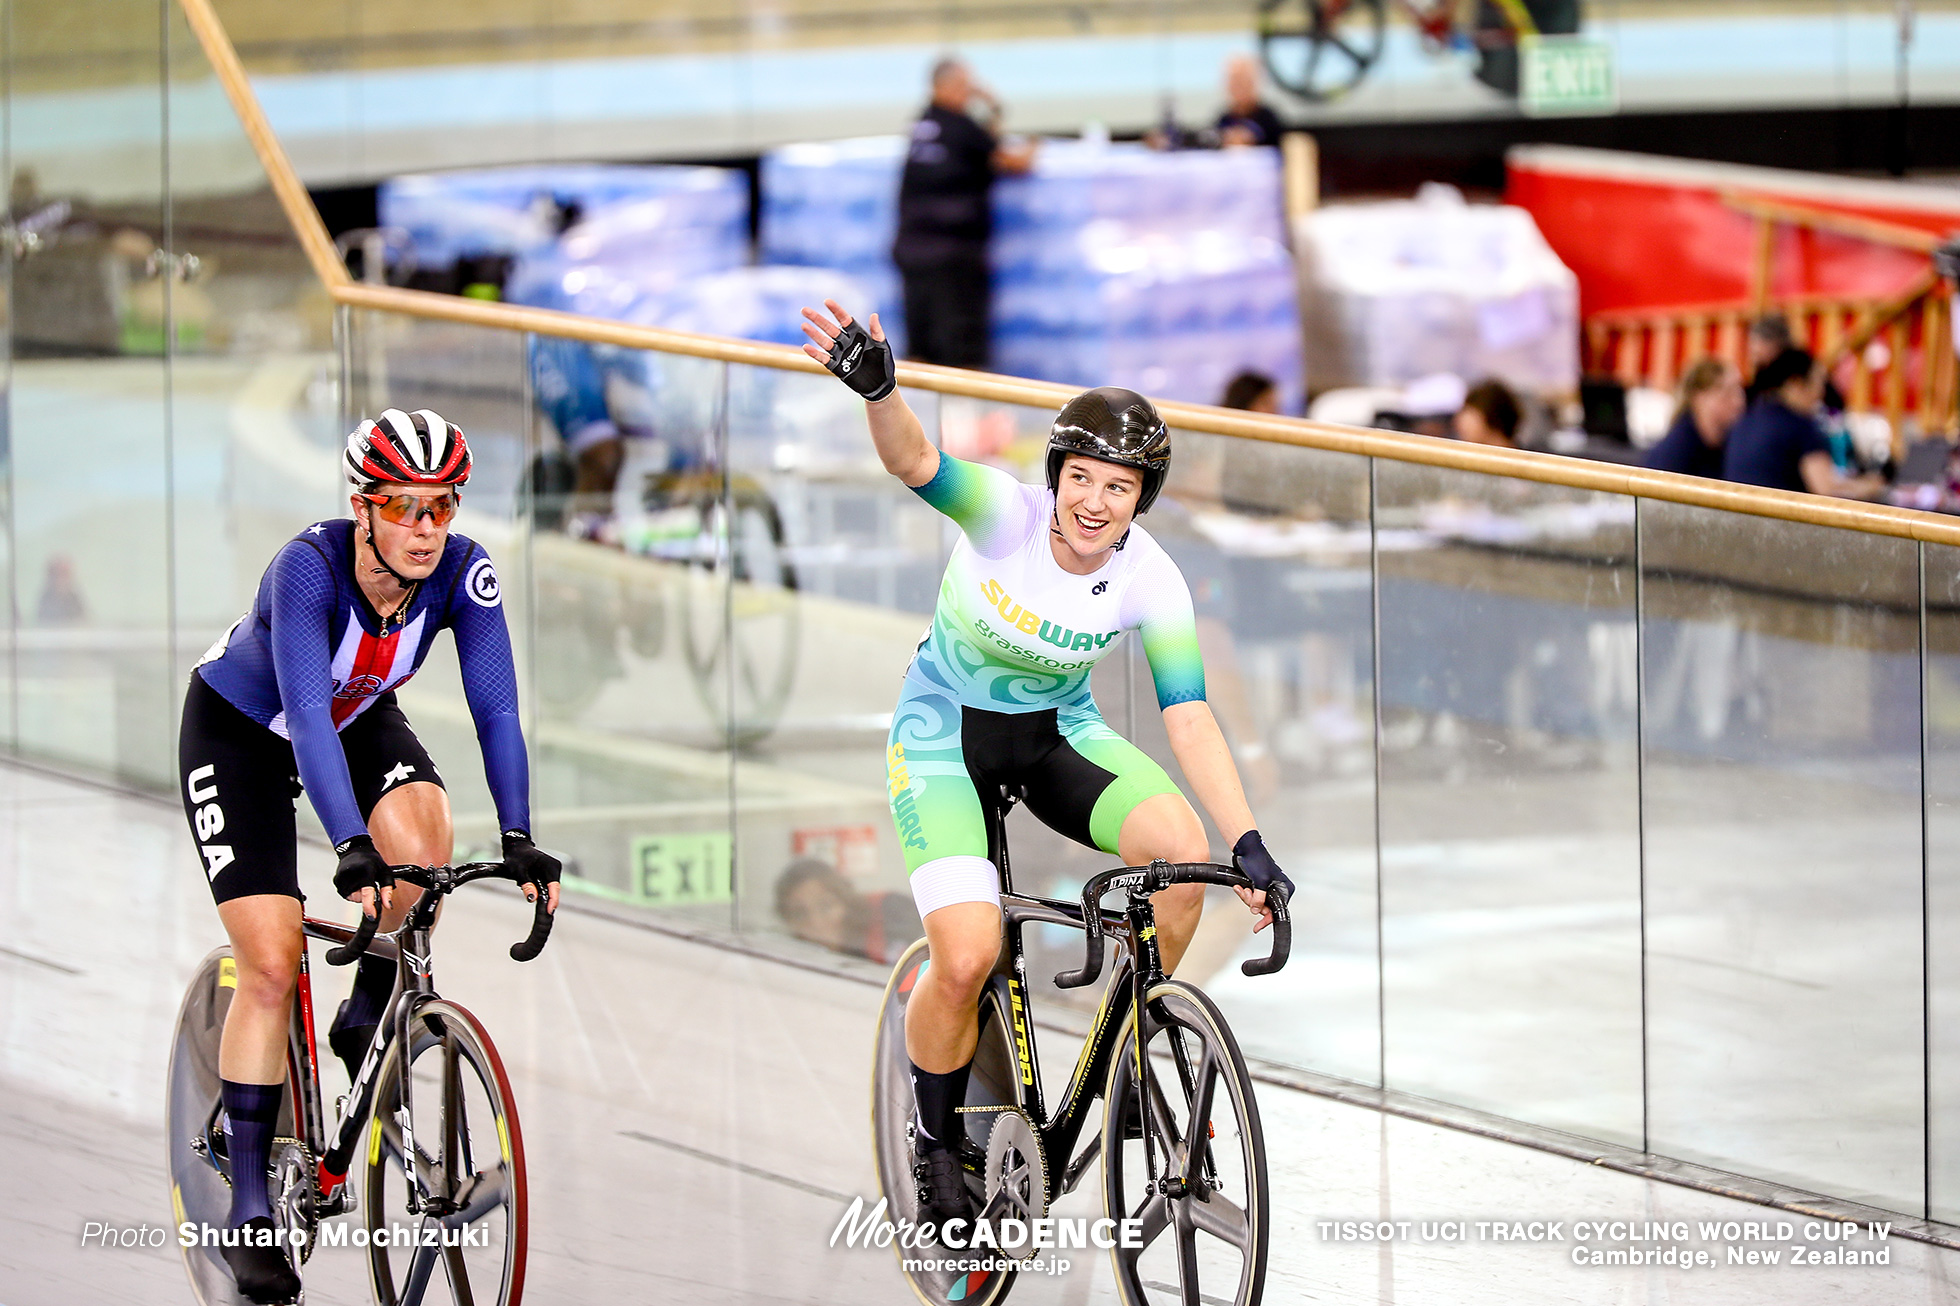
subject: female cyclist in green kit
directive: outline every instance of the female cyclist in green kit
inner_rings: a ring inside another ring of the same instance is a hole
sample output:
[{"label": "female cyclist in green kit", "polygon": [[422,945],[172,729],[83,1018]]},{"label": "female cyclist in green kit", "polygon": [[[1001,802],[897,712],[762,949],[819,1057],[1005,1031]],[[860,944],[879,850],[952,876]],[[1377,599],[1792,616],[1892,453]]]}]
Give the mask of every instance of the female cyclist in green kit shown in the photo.
[{"label": "female cyclist in green kit", "polygon": [[[982,798],[1004,783],[1025,786],[1029,808],[1052,829],[1134,864],[1209,861],[1207,837],[1196,812],[1160,766],[1104,723],[1087,684],[1095,662],[1129,630],[1141,636],[1176,761],[1258,891],[1238,890],[1263,928],[1270,920],[1263,889],[1275,882],[1292,887],[1262,844],[1228,748],[1207,704],[1191,599],[1176,565],[1133,519],[1147,511],[1164,484],[1170,460],[1169,434],[1148,399],[1110,386],[1086,391],[1064,406],[1053,425],[1046,461],[1046,488],[1023,485],[1005,472],[956,459],[934,448],[896,388],[893,359],[875,314],[866,330],[831,300],[826,314],[805,308],[806,351],[865,398],[872,438],[885,468],[961,528],[928,633],[907,671],[888,747],[888,795],[933,959],[910,999],[905,1032],[918,1114],[917,1172],[933,1221],[971,1218],[957,1147],[957,1117],[977,1039],[977,1001],[1002,946],[999,879],[988,857]],[[1203,886],[1184,883],[1159,893],[1154,901],[1164,968],[1173,971],[1196,929]]]}]

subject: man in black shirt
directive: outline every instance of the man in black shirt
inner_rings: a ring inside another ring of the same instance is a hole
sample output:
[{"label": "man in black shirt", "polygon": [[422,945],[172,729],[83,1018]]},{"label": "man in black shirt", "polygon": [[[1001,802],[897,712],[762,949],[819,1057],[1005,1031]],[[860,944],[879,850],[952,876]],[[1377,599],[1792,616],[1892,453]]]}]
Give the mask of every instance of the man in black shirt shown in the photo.
[{"label": "man in black shirt", "polygon": [[[1003,146],[995,136],[1001,108],[991,94],[975,83],[963,62],[943,59],[933,69],[931,103],[915,125],[900,188],[894,258],[903,279],[909,356],[918,361],[982,369],[988,361],[990,288],[986,246],[991,232],[990,190],[996,174],[1026,172],[1032,165],[1033,145]],[[977,100],[988,118],[985,126],[966,111]]]},{"label": "man in black shirt", "polygon": [[1729,433],[1724,450],[1724,479],[1736,482],[1845,498],[1871,500],[1882,497],[1886,487],[1883,478],[1869,473],[1849,478],[1841,473],[1831,455],[1828,440],[1814,417],[1823,399],[1824,379],[1809,352],[1789,347],[1758,371],[1761,394]]},{"label": "man in black shirt", "polygon": [[1259,99],[1259,65],[1251,55],[1239,54],[1226,62],[1226,89],[1228,104],[1218,120],[1216,128],[1221,146],[1277,146],[1284,128],[1275,112]]}]

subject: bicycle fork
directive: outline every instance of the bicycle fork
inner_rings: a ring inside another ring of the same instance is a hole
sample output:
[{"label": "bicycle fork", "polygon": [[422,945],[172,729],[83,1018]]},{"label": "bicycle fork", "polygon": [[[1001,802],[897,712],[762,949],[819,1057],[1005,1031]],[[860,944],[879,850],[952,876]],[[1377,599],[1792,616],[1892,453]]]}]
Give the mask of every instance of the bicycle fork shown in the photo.
[{"label": "bicycle fork", "polygon": [[[1151,1190],[1176,1199],[1188,1195],[1184,1178],[1170,1173],[1175,1157],[1175,1137],[1165,1137],[1164,1171],[1159,1174],[1153,1129],[1149,1128],[1152,1080],[1148,1072],[1148,989],[1164,978],[1152,904],[1146,898],[1130,903],[1131,930],[1136,943],[1137,964],[1131,976],[1133,987],[1135,1077],[1140,1129]],[[1187,1147],[1199,1149],[1203,1185],[1214,1190],[1217,1186],[1216,1166],[1211,1146],[1211,1121],[1187,1118]],[[1198,1085],[1180,1029],[1166,1025],[1169,1045],[1187,1101],[1195,1106],[1198,1099]],[[1173,1119],[1166,1102],[1164,1119],[1167,1131],[1174,1131]],[[1206,1137],[1197,1136],[1202,1127]]]}]

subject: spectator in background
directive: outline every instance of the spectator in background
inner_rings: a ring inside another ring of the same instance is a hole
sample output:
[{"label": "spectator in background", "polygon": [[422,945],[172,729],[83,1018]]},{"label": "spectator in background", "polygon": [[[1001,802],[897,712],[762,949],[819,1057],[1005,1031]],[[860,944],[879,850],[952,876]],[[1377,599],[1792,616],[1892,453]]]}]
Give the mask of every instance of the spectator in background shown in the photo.
[{"label": "spectator in background", "polygon": [[1755,380],[1759,395],[1729,433],[1725,449],[1723,477],[1734,482],[1855,499],[1878,499],[1885,491],[1885,481],[1876,475],[1844,476],[1833,461],[1829,443],[1816,415],[1823,400],[1824,385],[1814,357],[1806,350],[1787,348],[1758,370]]},{"label": "spectator in background", "polygon": [[1225,66],[1225,82],[1227,105],[1216,124],[1220,146],[1278,146],[1284,127],[1276,113],[1260,99],[1260,69],[1258,61],[1250,54],[1239,54],[1227,59]]},{"label": "spectator in background", "polygon": [[[1781,312],[1769,312],[1752,322],[1747,338],[1748,362],[1746,371],[1745,408],[1751,405],[1765,392],[1760,380],[1762,369],[1784,351],[1800,347],[1793,334],[1788,318]],[[1834,382],[1826,375],[1823,381],[1823,403],[1826,408],[1841,412],[1846,407],[1844,397]]]},{"label": "spectator in background", "polygon": [[43,626],[60,626],[80,624],[87,620],[88,610],[77,580],[73,559],[67,554],[57,553],[48,556],[44,578],[44,582],[36,607],[36,621]]},{"label": "spectator in background", "polygon": [[1256,371],[1245,371],[1234,376],[1227,386],[1219,403],[1224,408],[1274,414],[1279,413],[1279,393],[1276,383],[1269,377]]},{"label": "spectator in background", "polygon": [[1782,312],[1771,312],[1758,317],[1749,327],[1748,338],[1749,370],[1752,375],[1783,352],[1796,346],[1787,317]]},{"label": "spectator in background", "polygon": [[1730,432],[1745,410],[1746,398],[1738,373],[1728,361],[1714,357],[1703,357],[1690,366],[1680,382],[1676,415],[1665,437],[1648,451],[1643,464],[1649,468],[1721,480],[1724,473],[1724,445]]},{"label": "spectator in background", "polygon": [[[910,357],[918,361],[981,369],[988,363],[990,287],[986,246],[991,232],[990,191],[996,175],[1028,172],[1033,160],[1033,143],[1008,146],[997,141],[1000,103],[975,81],[963,62],[946,57],[932,69],[932,99],[913,129],[898,200],[898,229],[892,254],[903,279]],[[986,117],[985,125],[967,111],[977,101]]]},{"label": "spectator in background", "polygon": [[1487,379],[1470,390],[1452,422],[1453,436],[1466,442],[1504,447],[1518,447],[1516,438],[1522,412],[1515,396],[1501,381]]},{"label": "spectator in background", "polygon": [[911,942],[925,933],[909,892],[860,893],[842,873],[826,862],[811,858],[802,858],[792,862],[779,876],[775,886],[776,911],[794,937],[884,964],[892,964]]}]

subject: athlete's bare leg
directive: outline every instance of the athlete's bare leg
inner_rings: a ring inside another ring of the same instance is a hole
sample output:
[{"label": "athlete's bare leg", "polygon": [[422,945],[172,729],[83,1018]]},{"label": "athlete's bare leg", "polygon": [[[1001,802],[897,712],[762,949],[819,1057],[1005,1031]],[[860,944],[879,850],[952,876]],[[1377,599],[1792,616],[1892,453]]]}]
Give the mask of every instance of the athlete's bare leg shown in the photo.
[{"label": "athlete's bare leg", "polygon": [[217,907],[232,947],[238,980],[220,1041],[219,1077],[244,1084],[277,1084],[285,1079],[286,1043],[291,1002],[296,984],[301,940],[301,902],[296,898],[280,894],[257,894],[225,901]]},{"label": "athlete's bare leg", "polygon": [[923,918],[932,961],[916,984],[905,1013],[907,1053],[919,1069],[936,1074],[951,1073],[972,1060],[977,1042],[977,998],[997,963],[1002,941],[1001,912],[990,902],[964,902],[941,907]]},{"label": "athlete's bare leg", "polygon": [[[454,848],[453,821],[445,789],[431,782],[414,782],[397,786],[382,796],[369,816],[368,827],[379,853],[390,865],[447,865]],[[395,887],[389,907],[382,912],[380,930],[397,929],[409,908],[421,897],[422,889],[401,883]]]},{"label": "athlete's bare leg", "polygon": [[[287,1034],[302,941],[300,900],[280,894],[261,894],[234,899],[219,905],[219,914],[232,946],[238,982],[220,1041],[220,1077],[242,1083],[269,1084],[284,1080]],[[453,845],[453,830],[445,791],[431,782],[403,785],[381,797],[368,822],[378,850],[391,864],[446,863]],[[413,886],[398,886],[382,913],[381,929],[396,928],[421,891]]]}]

